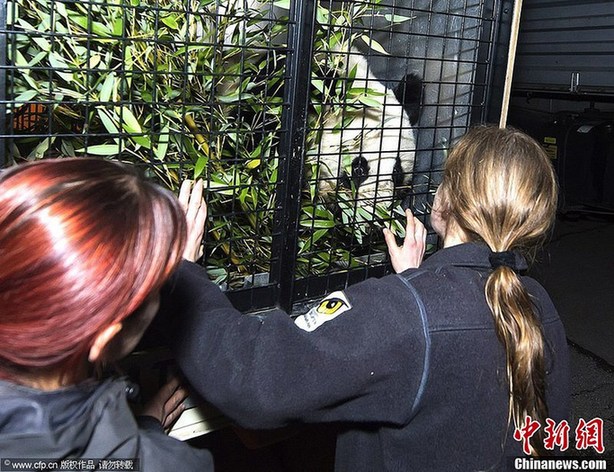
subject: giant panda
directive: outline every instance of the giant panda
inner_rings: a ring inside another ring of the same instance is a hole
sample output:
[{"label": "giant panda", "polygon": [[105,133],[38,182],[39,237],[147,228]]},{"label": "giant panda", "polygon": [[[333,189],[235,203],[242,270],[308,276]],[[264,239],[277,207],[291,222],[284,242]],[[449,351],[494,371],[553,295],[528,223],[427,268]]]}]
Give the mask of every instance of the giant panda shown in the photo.
[{"label": "giant panda", "polygon": [[[422,82],[416,74],[409,74],[397,81],[387,80],[388,84],[393,83],[395,87],[389,87],[373,74],[366,55],[356,47],[347,38],[329,52],[332,73],[336,76],[326,79],[344,82],[344,91],[366,95],[370,100],[362,102],[355,100],[350,105],[344,96],[338,97],[338,103],[322,103],[323,116],[318,116],[321,120],[314,131],[317,138],[311,140],[306,155],[308,164],[316,164],[318,193],[321,198],[332,201],[344,190],[354,190],[354,196],[361,202],[379,203],[392,200],[395,190],[407,188],[411,180],[415,157],[416,140],[414,128],[417,122],[422,89]],[[239,18],[249,18],[250,12],[258,12],[256,20],[234,22],[223,31],[224,44],[233,44],[236,38],[244,37],[250,31],[264,31],[273,26],[274,20],[286,14],[286,10],[264,0],[228,0],[217,4],[217,15],[235,15]],[[222,95],[228,95],[236,91],[242,78],[230,77],[219,82],[217,91]],[[273,36],[274,40],[283,42],[284,36]],[[262,133],[279,131],[272,129],[263,129]],[[313,107],[309,113],[316,114]],[[381,104],[374,104],[374,99]]]},{"label": "giant panda", "polygon": [[361,92],[381,102],[380,106],[354,100],[352,104],[343,103],[332,106],[325,113],[319,139],[308,155],[319,164],[318,186],[320,195],[326,197],[338,193],[340,188],[354,188],[357,199],[363,202],[377,203],[392,200],[395,189],[406,188],[410,182],[415,158],[416,139],[414,127],[418,121],[422,82],[416,74],[408,74],[396,83],[396,88],[389,88],[372,74],[366,56],[351,45],[346,51],[339,49],[332,53],[342,57],[337,63],[343,75],[353,79],[347,79],[347,89],[352,89],[354,95]]}]

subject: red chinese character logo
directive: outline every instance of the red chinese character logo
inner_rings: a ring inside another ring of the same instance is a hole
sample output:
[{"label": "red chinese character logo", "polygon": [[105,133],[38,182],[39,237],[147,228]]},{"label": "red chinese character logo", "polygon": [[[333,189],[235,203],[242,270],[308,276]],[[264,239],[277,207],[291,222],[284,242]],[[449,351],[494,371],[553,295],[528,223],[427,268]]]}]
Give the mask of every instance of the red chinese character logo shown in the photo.
[{"label": "red chinese character logo", "polygon": [[513,436],[515,440],[523,442],[523,450],[525,454],[530,455],[531,453],[531,449],[529,443],[530,438],[535,434],[540,427],[539,421],[533,421],[531,417],[527,415],[524,425],[520,428],[516,428]]},{"label": "red chinese character logo", "polygon": [[603,442],[603,420],[600,418],[595,418],[587,422],[582,418],[580,418],[575,432],[576,436],[576,449],[581,450],[592,447],[599,453],[603,453],[605,449]]},{"label": "red chinese character logo", "polygon": [[544,439],[544,447],[548,450],[553,450],[555,445],[559,447],[561,452],[567,450],[569,446],[569,436],[570,426],[566,420],[561,421],[558,425],[552,419],[548,418],[546,420],[547,425],[544,429],[546,436]]}]

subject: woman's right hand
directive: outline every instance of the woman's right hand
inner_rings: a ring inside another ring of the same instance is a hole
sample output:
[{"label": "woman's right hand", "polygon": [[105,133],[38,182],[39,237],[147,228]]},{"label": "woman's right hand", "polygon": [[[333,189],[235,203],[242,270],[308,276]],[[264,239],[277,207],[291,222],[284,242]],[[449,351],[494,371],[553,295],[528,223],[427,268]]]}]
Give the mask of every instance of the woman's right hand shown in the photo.
[{"label": "woman's right hand", "polygon": [[183,258],[189,261],[194,262],[200,258],[203,254],[202,240],[203,240],[207,215],[207,207],[203,195],[203,182],[201,178],[192,185],[192,181],[188,180],[183,181],[180,190],[179,197],[179,201],[186,214],[187,230],[187,240],[183,255]]},{"label": "woman's right hand", "polygon": [[384,235],[393,268],[396,273],[400,273],[410,268],[417,268],[421,263],[425,252],[427,231],[424,225],[418,218],[414,217],[411,211],[408,208],[405,213],[407,218],[405,239],[401,247],[397,245],[395,235],[387,228],[384,229]]}]

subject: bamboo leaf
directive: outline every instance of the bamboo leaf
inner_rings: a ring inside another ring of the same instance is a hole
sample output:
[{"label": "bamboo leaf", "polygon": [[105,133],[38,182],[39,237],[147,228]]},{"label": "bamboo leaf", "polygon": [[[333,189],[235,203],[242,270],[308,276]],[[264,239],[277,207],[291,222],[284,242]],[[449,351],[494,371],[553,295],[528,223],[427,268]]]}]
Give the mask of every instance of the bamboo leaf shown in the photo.
[{"label": "bamboo leaf", "polygon": [[101,60],[101,56],[98,54],[92,54],[90,57],[89,63],[88,66],[91,69],[95,69],[99,64]]},{"label": "bamboo leaf", "polygon": [[115,95],[114,92],[116,84],[116,79],[115,75],[112,71],[106,78],[101,88],[100,95],[100,102],[108,102],[112,99],[110,98]]},{"label": "bamboo leaf", "polygon": [[400,23],[411,20],[415,18],[415,16],[409,16],[398,15],[394,14],[394,15],[389,14],[385,14],[384,16],[386,20],[390,22],[391,23]]},{"label": "bamboo leaf", "polygon": [[375,51],[385,55],[389,54],[383,47],[379,42],[372,38],[367,35],[361,35],[360,38],[367,46]]},{"label": "bamboo leaf", "polygon": [[85,153],[93,155],[104,156],[111,156],[120,154],[125,148],[120,142],[116,144],[106,144],[89,146],[86,148],[76,149],[75,152],[80,153]]},{"label": "bamboo leaf", "polygon": [[131,138],[130,139],[140,146],[141,146],[147,149],[151,149],[151,141],[148,136],[142,135],[133,135],[129,137]]},{"label": "bamboo leaf", "polygon": [[87,31],[91,30],[94,35],[100,36],[104,38],[108,38],[113,36],[113,32],[109,30],[107,26],[102,23],[95,21],[90,21],[87,16],[76,14],[71,12],[69,15],[70,20],[83,29]]},{"label": "bamboo leaf", "polygon": [[140,134],[143,132],[141,126],[139,122],[135,116],[129,108],[125,106],[117,107],[116,106],[115,110],[120,119],[123,129],[127,132],[131,134]]},{"label": "bamboo leaf", "polygon": [[261,160],[259,159],[251,159],[246,163],[246,167],[248,170],[252,170],[260,166],[261,162]]},{"label": "bamboo leaf", "polygon": [[37,37],[33,37],[32,39],[37,46],[39,46],[40,49],[45,52],[49,52],[51,49],[51,45],[45,38]]},{"label": "bamboo leaf", "polygon": [[123,35],[124,27],[124,16],[114,19],[112,31],[113,29],[113,35],[116,36],[120,37]]},{"label": "bamboo leaf", "polygon": [[14,102],[17,103],[22,103],[31,101],[34,98],[38,95],[38,91],[36,90],[28,90],[15,97]]},{"label": "bamboo leaf", "polygon": [[54,5],[56,10],[62,17],[68,19],[68,13],[64,4],[60,2],[58,2]]},{"label": "bamboo leaf", "polygon": [[158,160],[163,161],[166,155],[169,146],[170,130],[168,124],[162,128],[159,137],[158,142],[158,146],[154,150],[155,155]]},{"label": "bamboo leaf", "polygon": [[39,143],[31,152],[28,157],[30,159],[41,159],[45,154],[49,148],[51,144],[55,141],[55,136],[50,138],[46,138]]},{"label": "bamboo leaf", "polygon": [[[34,56],[28,63],[28,67],[33,67],[40,63],[47,55],[47,53],[45,52],[40,52]],[[29,72],[27,69],[23,72]],[[18,55],[22,57],[20,53]],[[19,67],[19,65],[16,66]]]},{"label": "bamboo leaf", "polygon": [[201,155],[194,166],[193,180],[198,179],[206,167],[208,160],[207,156]]},{"label": "bamboo leaf", "polygon": [[316,21],[320,24],[325,26],[331,24],[331,14],[330,10],[329,10],[324,7],[318,2],[317,4],[316,11]]},{"label": "bamboo leaf", "polygon": [[177,22],[176,16],[174,15],[168,15],[170,16],[162,17],[161,20],[165,25],[174,30],[178,30],[179,29],[179,25]]},{"label": "bamboo leaf", "polygon": [[74,74],[62,71],[63,69],[68,70],[70,69],[64,60],[58,53],[54,52],[50,52],[48,58],[50,64],[54,70],[55,73],[69,83],[73,82]]},{"label": "bamboo leaf", "polygon": [[[14,64],[16,68],[23,68],[25,73],[29,73],[28,66],[29,68],[30,64],[19,50],[18,50],[16,51],[15,52],[15,56],[13,60]],[[42,53],[38,53],[43,55],[43,57],[47,55],[43,51]],[[10,47],[9,50],[10,52]]]},{"label": "bamboo leaf", "polygon": [[97,113],[103,125],[108,132],[113,135],[119,135],[119,130],[116,126],[112,119],[108,115],[106,111],[101,108],[97,108]]},{"label": "bamboo leaf", "polygon": [[313,79],[312,78],[311,83],[320,93],[324,93],[324,81],[320,79]]},{"label": "bamboo leaf", "polygon": [[334,228],[335,226],[335,222],[333,221],[321,220],[301,220],[300,225],[304,227],[311,228]]},{"label": "bamboo leaf", "polygon": [[322,229],[314,232],[312,237],[310,239],[311,243],[314,244],[323,237],[329,233],[330,232],[324,229]]},{"label": "bamboo leaf", "polygon": [[274,6],[282,9],[289,10],[290,8],[290,0],[275,0],[273,3]]},{"label": "bamboo leaf", "polygon": [[366,106],[378,109],[381,109],[383,106],[382,102],[378,100],[371,98],[371,96],[363,94],[362,94],[357,97],[358,101]]}]

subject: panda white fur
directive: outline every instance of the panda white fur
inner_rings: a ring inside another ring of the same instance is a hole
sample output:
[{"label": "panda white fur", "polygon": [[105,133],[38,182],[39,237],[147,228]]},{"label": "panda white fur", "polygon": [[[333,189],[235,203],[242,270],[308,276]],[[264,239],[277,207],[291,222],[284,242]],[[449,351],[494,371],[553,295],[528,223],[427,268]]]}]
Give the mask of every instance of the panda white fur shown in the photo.
[{"label": "panda white fur", "polygon": [[359,199],[373,203],[390,200],[396,187],[407,185],[410,180],[414,164],[416,147],[414,129],[421,92],[421,82],[417,76],[411,74],[402,79],[394,90],[387,87],[371,73],[366,57],[353,47],[347,52],[333,52],[341,55],[342,75],[355,77],[347,85],[355,93],[363,93],[380,102],[380,107],[355,101],[352,105],[340,104],[327,110],[323,123],[320,141],[310,155],[319,161],[319,193],[325,196],[336,192],[339,186],[347,187],[353,184]]}]

